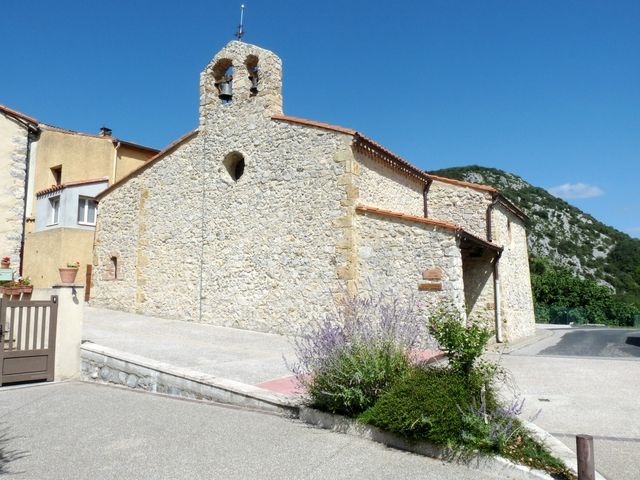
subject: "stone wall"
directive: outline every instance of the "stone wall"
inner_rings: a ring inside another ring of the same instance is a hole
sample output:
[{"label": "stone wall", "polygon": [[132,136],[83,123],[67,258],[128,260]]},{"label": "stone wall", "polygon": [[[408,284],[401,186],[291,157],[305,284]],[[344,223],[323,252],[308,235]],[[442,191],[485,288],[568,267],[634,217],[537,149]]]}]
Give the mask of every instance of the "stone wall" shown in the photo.
[{"label": "stone wall", "polygon": [[[375,295],[382,293],[398,298],[402,302],[420,302],[428,312],[441,302],[451,303],[462,312],[464,311],[464,292],[462,262],[460,251],[453,231],[410,221],[379,216],[375,214],[357,214],[356,219],[356,237],[358,252],[358,285],[361,290],[370,291]],[[442,272],[441,290],[427,291],[419,291],[418,286],[423,280],[422,274],[425,270],[437,268]]]},{"label": "stone wall", "polygon": [[25,198],[25,186],[27,170],[28,142],[28,133],[27,128],[0,112],[0,172],[3,172],[0,176],[0,257],[7,256],[11,258],[12,268],[17,269],[20,262],[20,251],[22,238]]},{"label": "stone wall", "polygon": [[[228,104],[215,97],[206,69],[203,74],[201,91],[205,92],[198,137],[183,144],[106,195],[101,201],[96,237],[95,276],[92,304],[147,314],[257,330],[283,332],[313,316],[323,315],[333,307],[331,292],[339,289],[350,276],[350,222],[354,192],[348,189],[344,179],[352,163],[351,136],[318,128],[271,120],[265,112],[277,94],[263,90],[264,98],[245,95],[242,87],[234,87],[234,97]],[[235,41],[217,57],[231,58],[235,67],[251,54],[262,55],[263,50]],[[266,90],[270,87],[268,66],[280,64],[267,56],[259,58]],[[235,179],[228,160],[243,158],[243,175]],[[113,281],[108,259],[118,256],[119,279]]]},{"label": "stone wall", "polygon": [[356,184],[359,189],[359,200],[362,204],[418,216],[424,217],[423,182],[399,172],[381,161],[375,160],[361,153],[356,153],[355,158],[359,166]]},{"label": "stone wall", "polygon": [[492,211],[492,231],[494,242],[505,247],[499,262],[499,273],[501,298],[500,305],[504,336],[506,340],[512,341],[535,334],[535,324],[528,258],[527,239],[525,226],[521,220],[499,204]]},{"label": "stone wall", "polygon": [[155,313],[166,316],[178,316],[187,320],[197,320],[198,307],[202,229],[202,142],[199,136],[186,141],[156,164],[138,173],[100,200],[95,242],[92,303],[101,306],[145,313]]},{"label": "stone wall", "polygon": [[465,230],[476,235],[481,238],[486,238],[486,222],[487,208],[491,201],[491,193],[468,187],[456,185],[434,180],[429,189],[428,196],[428,217],[449,222],[462,226]]},{"label": "stone wall", "polygon": [[[404,301],[417,300],[429,307],[445,299],[465,314],[465,294],[473,315],[489,314],[493,289],[488,261],[466,260],[466,273],[454,230],[413,220],[384,217],[379,213],[355,213],[359,204],[423,217],[423,183],[400,174],[382,163],[353,151],[353,137],[344,130],[333,129],[272,115],[282,112],[281,61],[272,53],[242,42],[230,42],[201,73],[200,100],[200,125],[198,132],[134,174],[101,199],[95,246],[93,304],[167,317],[263,331],[289,332],[310,318],[323,316],[335,309],[335,292],[374,289],[374,293],[387,292]],[[429,217],[454,223],[486,239],[486,211],[491,199],[490,192],[434,180],[429,193]],[[510,292],[506,294],[509,316],[526,315],[521,293]],[[233,96],[229,99],[220,99],[219,82],[229,66],[233,67]],[[423,271],[438,268],[441,289],[424,289]],[[249,75],[257,61],[259,68],[258,90],[252,92]]]}]

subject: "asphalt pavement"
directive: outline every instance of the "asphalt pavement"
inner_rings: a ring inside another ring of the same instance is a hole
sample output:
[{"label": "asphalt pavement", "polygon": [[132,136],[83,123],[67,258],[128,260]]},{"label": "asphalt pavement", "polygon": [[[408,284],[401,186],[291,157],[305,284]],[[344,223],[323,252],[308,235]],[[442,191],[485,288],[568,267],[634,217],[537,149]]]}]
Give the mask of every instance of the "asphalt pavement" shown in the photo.
[{"label": "asphalt pavement", "polygon": [[640,370],[639,346],[630,345],[627,340],[636,336],[640,331],[627,329],[579,328],[543,328],[538,341],[527,344],[510,346],[507,353],[489,355],[510,373],[513,389],[525,398],[525,418],[540,412],[534,422],[549,432],[575,451],[575,434],[589,434],[594,437],[596,468],[610,480],[640,480],[640,458],[637,454],[640,443]]},{"label": "asphalt pavement", "polygon": [[592,328],[574,328],[565,330],[553,330],[557,334],[562,336],[556,344],[539,351],[540,355],[607,357],[617,358],[632,357],[640,358],[640,329]]},{"label": "asphalt pavement", "polygon": [[400,479],[466,480],[497,480],[501,477],[409,453],[391,449],[364,439],[310,427],[297,421],[267,414],[138,392],[116,387],[76,382],[4,388],[0,394],[0,422],[4,435],[0,437],[0,473],[7,473],[8,478],[41,480],[216,479]]}]

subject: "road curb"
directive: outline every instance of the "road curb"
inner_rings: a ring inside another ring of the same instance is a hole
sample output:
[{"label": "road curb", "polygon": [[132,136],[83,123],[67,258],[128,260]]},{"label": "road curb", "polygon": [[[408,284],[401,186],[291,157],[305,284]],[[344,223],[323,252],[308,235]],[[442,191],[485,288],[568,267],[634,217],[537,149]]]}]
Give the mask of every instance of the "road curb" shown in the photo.
[{"label": "road curb", "polygon": [[232,380],[213,376],[199,372],[174,366],[136,355],[91,343],[84,343],[81,347],[81,377],[82,381],[121,385],[132,389],[165,394],[172,396],[223,403],[279,414],[288,417],[297,418],[300,398],[286,396],[257,387]]},{"label": "road curb", "polygon": [[441,460],[461,464],[473,470],[478,470],[494,474],[499,473],[504,479],[515,480],[554,480],[551,476],[541,471],[525,466],[516,464],[502,457],[496,456],[492,457],[474,454],[463,457],[452,457],[450,450],[435,445],[429,442],[421,441],[411,441],[392,433],[387,432],[371,426],[362,424],[353,419],[320,411],[309,407],[301,406],[299,410],[299,419],[303,422],[317,427],[366,439],[382,444],[389,447]]}]

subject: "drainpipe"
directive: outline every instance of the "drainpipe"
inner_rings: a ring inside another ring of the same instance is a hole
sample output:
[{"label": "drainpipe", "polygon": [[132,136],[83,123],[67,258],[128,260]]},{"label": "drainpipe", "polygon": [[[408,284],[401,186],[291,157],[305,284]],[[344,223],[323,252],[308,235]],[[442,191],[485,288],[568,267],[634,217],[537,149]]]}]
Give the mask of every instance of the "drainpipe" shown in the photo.
[{"label": "drainpipe", "polygon": [[118,140],[115,146],[113,162],[112,180],[111,185],[112,185],[117,181],[116,178],[116,173],[118,150],[121,146],[121,142]]},{"label": "drainpipe", "polygon": [[[496,341],[499,343],[503,343],[503,337],[500,305],[501,299],[499,269],[499,260],[502,252],[499,252],[494,261],[493,269],[494,287],[495,320]],[[492,220],[492,212],[499,199],[499,195],[496,191],[492,196],[492,201],[487,208],[486,219],[487,241],[492,242],[493,241]]]},{"label": "drainpipe", "polygon": [[433,183],[433,179],[429,178],[430,179],[427,179],[424,185],[423,192],[423,202],[424,214],[424,218],[428,218],[428,193],[432,183]]},{"label": "drainpipe", "polygon": [[35,180],[34,178],[30,178],[29,175],[31,160],[31,150],[32,142],[38,137],[40,130],[38,127],[27,126],[27,146],[25,160],[25,169],[24,198],[21,236],[20,251],[19,276],[22,277],[23,273],[24,259],[24,251],[26,235],[26,230],[27,208],[29,192],[29,182]]},{"label": "drainpipe", "polygon": [[496,338],[497,343],[503,343],[503,337],[501,317],[500,304],[501,300],[500,287],[499,266],[500,252],[495,258],[493,267],[494,287],[495,318]]}]

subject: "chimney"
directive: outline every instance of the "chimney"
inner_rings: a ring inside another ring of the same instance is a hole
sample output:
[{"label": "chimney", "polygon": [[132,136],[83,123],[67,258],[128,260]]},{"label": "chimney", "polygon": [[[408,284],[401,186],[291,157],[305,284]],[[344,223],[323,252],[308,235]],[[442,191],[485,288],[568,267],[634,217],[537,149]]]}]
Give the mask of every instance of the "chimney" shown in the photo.
[{"label": "chimney", "polygon": [[112,129],[109,128],[105,126],[104,126],[100,128],[100,130],[99,135],[105,137],[111,137],[112,135]]}]

